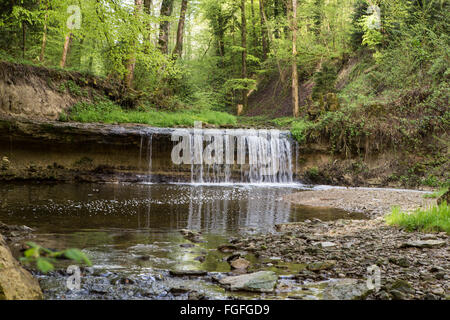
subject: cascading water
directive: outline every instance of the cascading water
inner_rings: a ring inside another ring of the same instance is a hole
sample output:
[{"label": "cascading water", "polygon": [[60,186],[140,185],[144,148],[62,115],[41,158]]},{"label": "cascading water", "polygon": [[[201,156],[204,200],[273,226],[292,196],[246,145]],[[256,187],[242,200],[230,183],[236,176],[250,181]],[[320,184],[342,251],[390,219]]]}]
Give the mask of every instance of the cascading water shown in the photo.
[{"label": "cascading water", "polygon": [[[190,170],[190,183],[275,183],[284,184],[293,182],[293,153],[291,149],[292,140],[289,133],[277,130],[211,129],[177,129],[170,131],[171,138],[173,145],[171,156],[172,165],[175,170],[183,171]],[[142,154],[143,141],[147,140],[148,182],[151,182],[152,170],[152,142],[154,133],[147,132],[145,138],[141,138],[140,145],[140,158]],[[294,155],[298,156],[297,147]]]}]

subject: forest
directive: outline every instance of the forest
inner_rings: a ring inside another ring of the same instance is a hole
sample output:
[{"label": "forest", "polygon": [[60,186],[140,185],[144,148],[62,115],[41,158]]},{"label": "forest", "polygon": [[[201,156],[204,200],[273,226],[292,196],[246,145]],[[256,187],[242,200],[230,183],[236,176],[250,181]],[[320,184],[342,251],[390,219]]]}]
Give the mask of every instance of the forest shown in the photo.
[{"label": "forest", "polygon": [[[450,0],[0,0],[0,245],[0,299],[69,299],[234,300],[238,299],[321,300],[449,300],[450,168]],[[164,312],[177,313],[178,309],[165,307]]]}]

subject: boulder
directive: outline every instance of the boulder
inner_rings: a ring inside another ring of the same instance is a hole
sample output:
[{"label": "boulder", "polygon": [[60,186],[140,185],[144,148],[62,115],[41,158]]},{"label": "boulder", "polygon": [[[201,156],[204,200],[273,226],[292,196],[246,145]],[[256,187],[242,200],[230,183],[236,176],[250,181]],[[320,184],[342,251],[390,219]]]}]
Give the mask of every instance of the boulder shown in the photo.
[{"label": "boulder", "polygon": [[236,259],[231,261],[230,264],[233,269],[246,269],[250,266],[250,262],[247,260],[243,258],[238,258]]},{"label": "boulder", "polygon": [[3,239],[3,238],[0,234],[0,300],[4,299],[9,300],[33,300],[42,299],[43,295],[38,282],[30,273],[20,266],[19,262],[15,260]]},{"label": "boulder", "polygon": [[270,271],[261,271],[253,273],[236,276],[230,276],[219,280],[219,283],[229,290],[234,291],[264,292],[272,292],[277,284],[278,276],[274,272]]}]

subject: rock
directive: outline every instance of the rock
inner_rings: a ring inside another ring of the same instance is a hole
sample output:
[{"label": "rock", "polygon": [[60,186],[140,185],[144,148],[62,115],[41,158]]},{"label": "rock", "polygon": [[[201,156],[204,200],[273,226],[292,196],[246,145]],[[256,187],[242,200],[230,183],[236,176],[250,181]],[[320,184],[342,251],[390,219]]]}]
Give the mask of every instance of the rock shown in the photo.
[{"label": "rock", "polygon": [[2,158],[2,159],[0,167],[1,170],[8,170],[10,166],[10,162],[8,158],[5,156],[3,157]]},{"label": "rock", "polygon": [[365,281],[356,279],[340,279],[328,282],[323,292],[323,299],[328,300],[361,300],[366,298],[371,291],[367,286],[367,284]]},{"label": "rock", "polygon": [[416,241],[411,241],[404,243],[399,247],[402,248],[407,248],[411,247],[422,248],[436,248],[441,247],[446,245],[446,241],[442,240],[418,240]]},{"label": "rock", "polygon": [[185,294],[190,292],[190,290],[184,287],[174,287],[170,289],[169,292],[175,296],[177,296]]},{"label": "rock", "polygon": [[396,290],[400,291],[404,293],[414,294],[415,292],[414,288],[411,285],[411,284],[404,280],[403,280],[399,279],[401,280],[396,280],[391,286],[391,290]]},{"label": "rock", "polygon": [[206,276],[207,274],[207,272],[206,271],[196,270],[173,270],[169,271],[170,275],[177,277],[190,276]]},{"label": "rock", "polygon": [[327,260],[319,262],[311,263],[307,265],[307,269],[311,271],[316,271],[332,269],[335,266],[336,262],[335,260]]},{"label": "rock", "polygon": [[336,244],[332,242],[321,242],[317,244],[319,245],[323,248],[328,248],[337,246],[336,245]]},{"label": "rock", "polygon": [[250,262],[247,260],[243,258],[238,258],[236,259],[231,261],[230,264],[233,269],[246,269],[250,266]]},{"label": "rock", "polygon": [[193,231],[185,229],[181,229],[180,232],[183,236],[186,239],[190,241],[195,243],[204,242],[204,240],[202,237],[200,232]]},{"label": "rock", "polygon": [[0,300],[4,299],[9,300],[33,300],[42,299],[43,295],[37,280],[33,278],[31,274],[20,266],[20,265],[13,257],[9,249],[0,234]]},{"label": "rock", "polygon": [[266,292],[272,292],[277,284],[278,276],[274,272],[270,271],[260,271],[253,273],[236,276],[232,276],[226,277],[220,280],[219,279],[219,283],[229,290],[234,291]]},{"label": "rock", "polygon": [[237,250],[238,249],[237,246],[233,245],[222,245],[218,247],[218,251],[222,252],[223,253],[231,253]]},{"label": "rock", "polygon": [[398,290],[390,290],[390,293],[394,301],[395,300],[405,300],[406,298],[405,294],[402,292]]},{"label": "rock", "polygon": [[203,263],[206,259],[206,257],[204,256],[199,256],[194,258],[195,261],[200,261],[198,262]]},{"label": "rock", "polygon": [[410,262],[406,258],[402,257],[402,258],[390,257],[389,259],[389,263],[390,262],[402,267],[406,267],[405,268],[410,266]]}]

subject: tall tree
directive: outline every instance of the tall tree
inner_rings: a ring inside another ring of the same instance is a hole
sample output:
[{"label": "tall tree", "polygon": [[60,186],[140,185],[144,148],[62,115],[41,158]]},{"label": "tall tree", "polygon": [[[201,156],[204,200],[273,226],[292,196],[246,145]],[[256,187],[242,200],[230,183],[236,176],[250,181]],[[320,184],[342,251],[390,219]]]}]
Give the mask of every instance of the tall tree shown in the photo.
[{"label": "tall tree", "polygon": [[47,0],[45,0],[45,8],[44,27],[42,39],[41,51],[39,59],[40,62],[43,62],[45,58],[45,51],[47,43],[47,30],[48,26],[47,25],[48,21],[48,17],[49,1]]},{"label": "tall tree", "polygon": [[292,93],[293,115],[294,117],[298,117],[299,113],[299,93],[298,89],[299,85],[298,82],[297,59],[297,49],[296,45],[297,39],[297,28],[298,30],[297,22],[297,0],[292,0],[292,16],[291,20],[292,36]]},{"label": "tall tree", "polygon": [[261,35],[262,47],[262,56],[263,60],[267,59],[268,48],[267,31],[267,27],[265,22],[264,1],[265,0],[259,0],[260,18]]},{"label": "tall tree", "polygon": [[[247,78],[247,65],[246,61],[247,57],[247,49],[246,32],[247,34],[246,25],[245,4],[246,0],[241,0],[241,36],[242,58],[242,78],[245,79]],[[242,93],[242,104],[245,111],[247,109],[248,101],[247,90],[243,88]]]},{"label": "tall tree", "polygon": [[65,67],[69,50],[70,49],[70,45],[72,41],[72,34],[70,31],[65,37],[65,39],[63,47],[63,51],[60,62],[60,67],[63,68]]},{"label": "tall tree", "polygon": [[[130,57],[127,62],[127,72],[125,78],[125,83],[128,88],[132,87],[132,83],[134,78],[134,73],[136,62],[136,39],[132,39],[131,44],[131,46],[130,51],[131,49]],[[143,0],[135,0],[135,9],[134,13],[137,17],[142,11]]]},{"label": "tall tree", "polygon": [[176,43],[176,44],[173,51],[173,56],[180,57],[181,57],[183,48],[183,40],[184,30],[185,20],[187,8],[188,0],[182,0],[181,4],[180,15],[177,32]]},{"label": "tall tree", "polygon": [[173,8],[173,4],[174,0],[162,0],[161,8],[160,11],[160,15],[163,19],[160,23],[160,28],[159,39],[158,41],[160,50],[165,54],[168,54],[168,49],[169,51],[168,45],[169,39],[170,23],[169,18],[172,14]]}]

